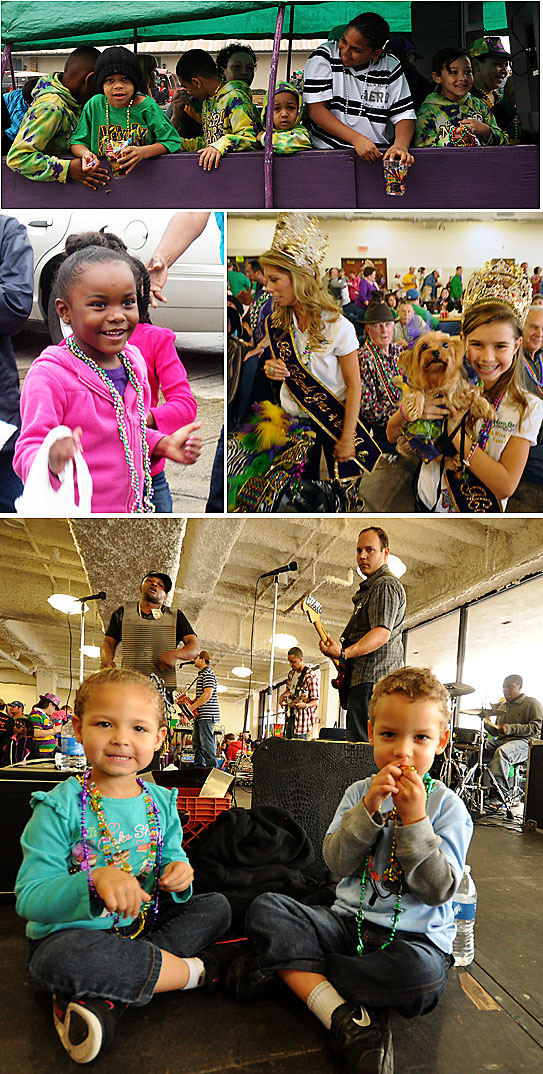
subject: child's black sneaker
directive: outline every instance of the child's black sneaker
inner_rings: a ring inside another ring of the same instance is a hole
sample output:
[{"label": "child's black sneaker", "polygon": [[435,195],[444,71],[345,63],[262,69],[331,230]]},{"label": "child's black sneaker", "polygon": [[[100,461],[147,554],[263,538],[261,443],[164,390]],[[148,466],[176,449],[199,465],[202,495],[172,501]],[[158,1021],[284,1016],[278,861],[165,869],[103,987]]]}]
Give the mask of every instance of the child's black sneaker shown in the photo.
[{"label": "child's black sneaker", "polygon": [[372,1015],[372,1020],[369,1026],[362,1026],[356,1022],[357,1010],[351,1003],[344,1003],[333,1012],[331,1029],[333,1049],[342,1061],[345,1074],[393,1074],[393,1053],[392,1036],[386,1015]]},{"label": "child's black sneaker", "polygon": [[95,1059],[99,1052],[107,1049],[112,1042],[118,1020],[127,1005],[98,997],[90,997],[82,999],[72,999],[53,995],[53,1016],[54,1024],[63,1046],[74,1062],[81,1064],[88,1063]]},{"label": "child's black sneaker", "polygon": [[254,984],[254,956],[249,953],[236,959],[228,969],[225,980],[225,990],[230,999],[238,1003],[250,1003],[277,997],[277,979],[275,975],[270,979],[266,979],[258,983]]},{"label": "child's black sneaker", "polygon": [[202,989],[210,993],[216,992],[224,983],[228,969],[236,959],[246,954],[248,950],[248,940],[244,938],[240,940],[224,941],[216,943],[198,952],[197,956],[203,961],[205,969],[205,981]]}]

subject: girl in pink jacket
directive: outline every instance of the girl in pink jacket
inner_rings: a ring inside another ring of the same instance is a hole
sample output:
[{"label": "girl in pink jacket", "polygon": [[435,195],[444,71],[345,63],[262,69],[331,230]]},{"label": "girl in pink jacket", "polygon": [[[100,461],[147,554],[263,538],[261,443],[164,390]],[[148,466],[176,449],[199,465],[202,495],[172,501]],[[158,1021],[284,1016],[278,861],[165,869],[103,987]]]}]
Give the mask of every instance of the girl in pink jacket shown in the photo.
[{"label": "girl in pink jacket", "polygon": [[73,253],[61,265],[57,279],[57,310],[62,321],[72,327],[73,335],[59,345],[46,348],[33,363],[25,379],[21,399],[21,433],[15,450],[14,467],[24,482],[37,451],[49,431],[59,425],[68,425],[73,434],[54,443],[48,456],[51,475],[59,475],[78,450],[82,450],[93,480],[92,513],[152,513],[151,459],[168,458],[184,464],[195,463],[200,451],[199,423],[193,422],[168,435],[146,424],[151,397],[144,361],[138,349],[126,342],[138,323],[137,286],[130,256],[123,252],[91,246]]}]

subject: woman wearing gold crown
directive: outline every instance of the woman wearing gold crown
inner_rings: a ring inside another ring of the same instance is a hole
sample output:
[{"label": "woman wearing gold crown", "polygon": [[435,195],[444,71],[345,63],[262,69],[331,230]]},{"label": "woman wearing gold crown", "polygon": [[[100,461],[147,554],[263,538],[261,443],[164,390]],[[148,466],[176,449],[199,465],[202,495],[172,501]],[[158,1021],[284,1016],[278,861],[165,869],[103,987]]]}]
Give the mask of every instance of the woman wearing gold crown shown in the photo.
[{"label": "woman wearing gold crown", "polygon": [[321,453],[323,449],[330,476],[361,476],[360,456],[364,459],[363,468],[370,469],[379,458],[379,451],[359,421],[361,390],[358,356],[358,339],[353,325],[340,312],[337,303],[321,283],[319,268],[327,250],[327,237],[317,220],[302,213],[284,213],[279,216],[271,249],[262,255],[260,262],[267,279],[267,288],[273,300],[272,310],[266,320],[266,339],[270,353],[264,364],[264,372],[272,380],[281,382],[280,403],[288,415],[308,414],[315,437],[315,444],[310,453],[305,476],[318,479]]},{"label": "woman wearing gold crown", "polygon": [[[449,410],[447,422],[448,450],[438,459],[420,466],[417,483],[417,509],[424,512],[497,512],[505,509],[508,497],[516,490],[525,467],[530,446],[537,442],[537,435],[543,419],[543,400],[527,394],[522,386],[522,326],[531,300],[529,280],[519,267],[500,261],[494,264],[488,262],[471,276],[465,293],[461,329],[466,348],[466,358],[482,382],[484,397],[494,406],[495,416],[487,421],[480,419],[471,424],[467,413]],[[389,421],[386,434],[393,443],[397,440],[405,421],[399,410]],[[428,409],[440,403],[429,393],[427,401]]]},{"label": "woman wearing gold crown", "polygon": [[[261,412],[257,433],[259,443],[269,447],[276,428],[287,443],[295,424],[301,422],[305,428],[306,456],[296,472],[295,449],[282,457],[293,463],[287,487],[284,464],[275,457],[265,473],[250,465],[242,469],[235,452],[230,452],[233,463],[229,468],[229,497],[235,511],[262,510],[264,504],[276,503],[279,489],[298,510],[360,510],[364,503],[358,497],[358,483],[363,471],[372,471],[380,455],[380,450],[359,419],[361,388],[358,358],[358,339],[353,325],[341,314],[337,303],[320,281],[320,269],[327,247],[327,237],[316,218],[310,218],[304,213],[280,213],[271,248],[258,259],[266,276],[271,309],[264,306],[259,316],[258,337],[261,341],[254,354],[265,352],[264,372],[270,380],[280,385],[280,408],[266,402],[258,408]],[[323,449],[331,481],[327,486],[330,505],[320,509],[315,497],[324,496],[322,484],[317,494],[321,455]],[[235,446],[244,448],[242,431]],[[296,449],[301,458],[301,446],[299,442]]]}]

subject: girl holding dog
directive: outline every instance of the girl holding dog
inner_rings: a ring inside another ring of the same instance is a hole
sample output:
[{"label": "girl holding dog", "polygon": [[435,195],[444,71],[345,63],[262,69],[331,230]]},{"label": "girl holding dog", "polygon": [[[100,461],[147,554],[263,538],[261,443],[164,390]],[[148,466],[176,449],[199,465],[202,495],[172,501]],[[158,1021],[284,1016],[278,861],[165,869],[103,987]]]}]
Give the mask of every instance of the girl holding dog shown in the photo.
[{"label": "girl holding dog", "polygon": [[[509,496],[516,490],[525,467],[530,447],[535,444],[543,418],[543,401],[525,393],[521,380],[522,348],[522,326],[530,301],[530,283],[519,267],[499,262],[494,265],[487,263],[471,276],[465,295],[462,322],[462,337],[465,343],[467,359],[484,385],[483,396],[494,406],[495,418],[470,422],[467,412],[455,411],[445,406],[436,393],[428,393],[424,418],[431,419],[446,418],[447,448],[439,458],[420,466],[416,483],[416,509],[425,512],[495,512],[504,510]],[[388,422],[387,435],[391,442],[396,442],[406,422],[400,408]]]}]

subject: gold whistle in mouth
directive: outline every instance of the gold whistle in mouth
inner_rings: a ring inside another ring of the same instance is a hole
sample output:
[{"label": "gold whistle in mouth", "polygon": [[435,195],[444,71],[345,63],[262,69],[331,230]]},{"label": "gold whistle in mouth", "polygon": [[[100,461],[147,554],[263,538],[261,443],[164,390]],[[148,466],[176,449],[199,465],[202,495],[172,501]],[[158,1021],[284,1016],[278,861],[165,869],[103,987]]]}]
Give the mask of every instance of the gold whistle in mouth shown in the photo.
[{"label": "gold whistle in mouth", "polygon": [[416,772],[417,771],[416,766],[402,765],[399,766],[402,772],[405,771],[412,771]]}]

